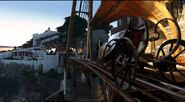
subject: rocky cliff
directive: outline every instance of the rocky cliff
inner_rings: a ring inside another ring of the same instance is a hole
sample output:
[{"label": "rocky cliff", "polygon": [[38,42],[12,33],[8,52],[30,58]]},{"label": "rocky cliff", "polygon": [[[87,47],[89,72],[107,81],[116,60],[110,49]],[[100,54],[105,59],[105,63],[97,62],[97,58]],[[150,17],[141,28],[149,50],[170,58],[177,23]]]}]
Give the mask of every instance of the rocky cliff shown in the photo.
[{"label": "rocky cliff", "polygon": [[57,71],[51,70],[46,73],[42,73],[42,68],[37,68],[39,69],[35,70],[30,66],[23,65],[17,64],[14,63],[14,64],[5,65],[1,63],[0,64],[0,102],[40,102],[57,90],[58,90],[60,85],[61,75],[56,72]]}]

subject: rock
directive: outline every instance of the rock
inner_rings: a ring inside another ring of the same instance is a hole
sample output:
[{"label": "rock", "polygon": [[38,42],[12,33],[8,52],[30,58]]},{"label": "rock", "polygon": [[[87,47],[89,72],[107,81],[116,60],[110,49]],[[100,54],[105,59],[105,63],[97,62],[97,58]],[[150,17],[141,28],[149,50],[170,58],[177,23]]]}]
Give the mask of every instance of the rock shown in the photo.
[{"label": "rock", "polygon": [[20,65],[16,64],[5,65],[1,65],[1,62],[0,64],[0,102],[4,102],[8,101],[9,102],[31,102],[29,101],[35,102],[35,101],[39,102],[43,100],[54,92],[60,88],[60,80],[61,76],[55,71],[51,71],[47,73],[43,73],[35,71],[31,66]]}]

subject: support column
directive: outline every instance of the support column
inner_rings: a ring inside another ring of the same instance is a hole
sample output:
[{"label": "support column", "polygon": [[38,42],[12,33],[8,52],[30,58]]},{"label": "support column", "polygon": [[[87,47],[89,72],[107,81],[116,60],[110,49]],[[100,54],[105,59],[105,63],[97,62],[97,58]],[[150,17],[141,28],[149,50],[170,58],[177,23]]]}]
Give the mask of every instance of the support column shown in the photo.
[{"label": "support column", "polygon": [[71,41],[71,37],[73,32],[74,24],[75,13],[76,11],[75,12],[76,6],[76,0],[73,0],[72,10],[71,17],[68,30],[67,43],[66,49],[67,59],[67,67],[69,67],[70,63],[70,53]]},{"label": "support column", "polygon": [[71,68],[70,70],[71,65],[70,67],[71,62],[70,57],[70,49],[72,41],[71,42],[72,33],[73,35],[74,22],[76,10],[75,11],[76,7],[76,2],[78,1],[74,0],[73,1],[71,15],[71,17],[68,30],[67,42],[66,51],[66,67],[64,68],[67,68],[63,71],[65,71],[64,74],[65,75],[64,78],[65,88],[64,93],[65,91],[64,98],[66,101],[75,101],[73,100],[74,98],[73,88],[74,88],[72,79],[71,78],[71,74],[70,72]]},{"label": "support column", "polygon": [[93,52],[92,47],[93,49],[92,42],[92,26],[91,28],[90,23],[92,19],[93,9],[92,11],[93,7],[93,3],[92,0],[89,0],[88,3],[89,4],[88,9],[88,27],[87,40],[87,59],[88,57],[91,61],[92,60]]}]

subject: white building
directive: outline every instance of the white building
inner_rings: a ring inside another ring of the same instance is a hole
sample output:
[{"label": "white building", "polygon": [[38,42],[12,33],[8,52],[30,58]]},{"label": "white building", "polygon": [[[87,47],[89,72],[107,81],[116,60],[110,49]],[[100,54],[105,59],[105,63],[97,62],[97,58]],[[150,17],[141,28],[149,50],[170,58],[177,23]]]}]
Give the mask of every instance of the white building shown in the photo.
[{"label": "white building", "polygon": [[44,50],[38,50],[38,48],[28,48],[24,49],[18,49],[10,52],[2,53],[0,55],[0,61],[6,64],[15,63],[29,65],[33,67],[35,68],[33,69],[36,69],[42,66],[43,68],[43,72],[46,72],[50,70],[50,69],[54,69],[58,71],[60,71],[59,66],[59,53],[54,54],[54,53],[51,54]]},{"label": "white building", "polygon": [[[46,72],[50,70],[50,69],[54,69],[60,72],[62,71],[62,67],[64,67],[63,57],[60,57],[65,54],[66,53],[60,52],[56,52],[51,49],[56,48],[62,45],[61,38],[64,36],[60,33],[55,31],[50,31],[50,28],[43,33],[39,34],[34,34],[33,37],[33,47],[29,48],[20,48],[8,52],[0,53],[0,61],[6,64],[15,63],[29,65],[35,68],[36,69],[41,66],[43,67],[43,72]],[[59,59],[60,58],[60,61]]]},{"label": "white building", "polygon": [[[65,57],[66,38],[67,36],[66,32],[62,33],[61,33],[54,31],[50,31],[50,28],[43,33],[39,34],[33,34],[33,47],[29,48],[19,48],[15,50],[3,53],[0,53],[0,61],[6,64],[15,63],[29,65],[33,66],[36,69],[41,66],[43,67],[43,71],[46,72],[50,70],[50,69],[54,69],[58,71],[58,72],[62,72],[62,71],[65,66],[65,61],[64,63]],[[93,31],[93,47],[94,51],[93,51],[95,56],[97,55],[97,51],[96,48],[99,41],[103,42],[101,43],[105,42],[108,37],[104,30],[95,30],[97,31]],[[84,50],[85,48],[86,43],[84,42],[81,46]],[[74,55],[79,58],[78,54],[79,53],[72,53],[72,55]],[[77,47],[76,49],[72,51],[76,51],[79,50]]]}]

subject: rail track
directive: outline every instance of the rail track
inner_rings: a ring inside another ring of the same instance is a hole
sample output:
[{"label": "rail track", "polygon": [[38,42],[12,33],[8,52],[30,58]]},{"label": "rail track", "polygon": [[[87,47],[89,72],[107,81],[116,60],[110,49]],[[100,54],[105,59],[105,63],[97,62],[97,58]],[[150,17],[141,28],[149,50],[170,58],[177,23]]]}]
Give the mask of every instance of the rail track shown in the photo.
[{"label": "rail track", "polygon": [[[111,73],[107,70],[105,70],[104,66],[96,64],[95,62],[84,60],[79,59],[75,58],[72,58],[73,63],[77,63],[83,66],[88,70],[92,71],[93,72],[99,77],[112,89],[122,97],[122,100],[129,102],[140,102],[144,101],[161,102],[184,102],[185,100],[185,88],[173,85],[159,80],[151,77],[151,76],[144,75],[139,73],[137,73],[135,78],[130,88],[126,90],[125,91],[123,87],[119,87],[113,80],[113,77]],[[125,82],[123,83],[126,85],[129,83]]]}]

